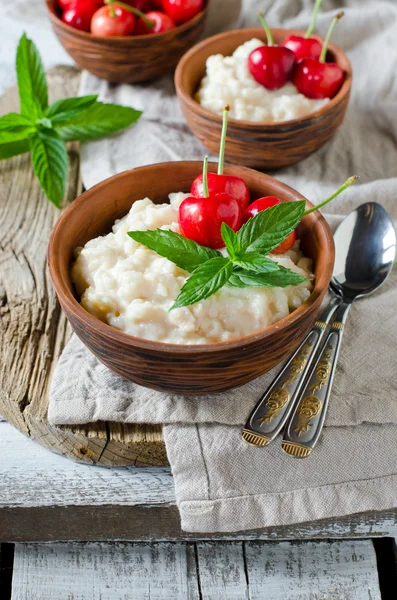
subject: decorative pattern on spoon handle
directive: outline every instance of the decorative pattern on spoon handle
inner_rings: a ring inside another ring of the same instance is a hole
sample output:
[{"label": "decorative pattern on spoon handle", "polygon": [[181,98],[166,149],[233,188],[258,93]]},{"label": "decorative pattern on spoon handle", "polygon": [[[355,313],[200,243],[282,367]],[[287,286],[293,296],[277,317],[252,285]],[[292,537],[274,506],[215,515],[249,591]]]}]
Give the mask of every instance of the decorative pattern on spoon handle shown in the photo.
[{"label": "decorative pattern on spoon handle", "polygon": [[278,435],[283,428],[294,406],[296,400],[304,383],[305,378],[324,335],[325,330],[333,314],[341,301],[339,297],[334,297],[316,322],[311,330],[274,381],[261,398],[251,414],[244,428],[242,435],[243,440],[252,445],[259,446],[266,446]]},{"label": "decorative pattern on spoon handle", "polygon": [[343,303],[338,310],[334,321],[329,332],[327,339],[320,354],[300,395],[299,403],[297,403],[285,430],[282,445],[283,450],[288,454],[298,458],[304,458],[310,455],[321,434],[329,402],[330,395],[345,323],[351,304]]}]

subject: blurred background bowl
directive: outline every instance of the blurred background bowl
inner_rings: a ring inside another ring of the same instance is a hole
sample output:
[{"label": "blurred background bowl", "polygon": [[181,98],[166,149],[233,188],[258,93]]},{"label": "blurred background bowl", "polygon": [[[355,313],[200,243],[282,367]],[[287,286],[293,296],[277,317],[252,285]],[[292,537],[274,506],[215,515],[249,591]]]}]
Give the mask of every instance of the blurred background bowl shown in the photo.
[{"label": "blurred background bowl", "polygon": [[81,69],[85,69],[98,77],[114,83],[137,83],[159,78],[174,69],[182,55],[199,39],[203,31],[208,10],[209,0],[205,1],[204,9],[189,21],[163,33],[134,36],[110,37],[101,37],[73,28],[62,21],[58,13],[55,0],[47,0],[47,6],[52,27],[61,44],[67,52]]},{"label": "blurred background bowl", "polygon": [[[345,72],[346,76],[340,91],[324,107],[303,117],[288,121],[271,124],[229,118],[226,152],[226,160],[231,163],[262,169],[277,169],[298,163],[323,146],[335,133],[342,123],[349,102],[352,74],[350,62],[344,52],[337,46],[329,44],[329,59],[334,60]],[[180,60],[175,73],[175,84],[181,107],[188,125],[192,132],[211,153],[218,154],[222,123],[222,117],[202,107],[194,98],[206,70],[206,60],[213,54],[231,55],[237,47],[253,38],[258,38],[266,43],[266,34],[262,28],[253,28],[230,31],[208,38],[190,49]],[[275,43],[280,45],[288,35],[304,35],[303,31],[284,29],[272,29]]]},{"label": "blurred background bowl", "polygon": [[[224,391],[243,384],[265,373],[287,357],[301,342],[313,324],[331,278],[334,260],[334,245],[332,233],[326,221],[318,211],[309,214],[299,224],[297,232],[303,252],[314,261],[314,289],[306,302],[288,316],[269,327],[232,341],[202,345],[179,345],[147,340],[126,334],[104,323],[86,311],[80,304],[71,280],[70,271],[75,248],[98,236],[109,232],[115,220],[124,216],[136,200],[148,197],[156,203],[168,202],[168,193],[179,191],[189,192],[193,180],[202,170],[202,162],[170,162],[141,167],[119,174],[104,181],[85,192],[66,209],[52,232],[48,253],[50,275],[62,308],[77,335],[99,360],[118,375],[144,386],[162,391],[184,394],[206,394]],[[299,193],[268,175],[240,167],[226,166],[224,172],[243,178],[250,189],[252,200],[267,195],[276,195],[285,202],[304,199]],[[216,172],[217,164],[210,164],[210,171]]]}]

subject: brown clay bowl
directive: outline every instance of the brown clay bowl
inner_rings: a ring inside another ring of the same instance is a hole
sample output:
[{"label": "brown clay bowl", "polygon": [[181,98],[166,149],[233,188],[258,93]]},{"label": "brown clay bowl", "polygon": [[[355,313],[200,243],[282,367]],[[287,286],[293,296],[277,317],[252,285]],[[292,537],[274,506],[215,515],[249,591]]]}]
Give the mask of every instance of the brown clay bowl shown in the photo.
[{"label": "brown clay bowl", "polygon": [[[224,391],[243,384],[266,372],[289,355],[302,340],[312,325],[330,281],[334,260],[334,245],[332,233],[326,221],[318,211],[306,216],[299,225],[298,236],[301,240],[303,251],[314,260],[315,270],[314,289],[308,301],[284,319],[261,331],[229,342],[203,345],[180,345],[155,342],[127,335],[102,322],[87,312],[78,302],[70,276],[73,249],[100,235],[109,232],[114,221],[127,213],[133,202],[147,196],[157,203],[165,202],[169,193],[177,191],[189,191],[193,179],[201,172],[202,164],[198,162],[169,162],[137,168],[109,178],[84,193],[67,208],[57,223],[51,235],[48,253],[48,261],[51,278],[63,310],[77,335],[99,360],[116,373],[143,386],[163,391],[185,394],[205,394]],[[300,194],[270,176],[246,168],[226,166],[225,172],[242,177],[250,188],[252,199],[267,195],[276,195],[284,201],[303,199]],[[217,165],[211,163],[209,171],[216,171]]]},{"label": "brown clay bowl", "polygon": [[[347,75],[339,93],[320,109],[304,117],[280,123],[267,124],[230,118],[226,146],[226,158],[227,162],[263,169],[276,169],[298,163],[323,146],[335,133],[341,124],[348,105],[352,76],[351,65],[346,55],[340,48],[331,44],[329,48],[329,57],[342,67]],[[175,84],[181,107],[189,127],[195,136],[214,154],[218,154],[222,123],[221,117],[203,107],[193,98],[205,73],[207,57],[216,54],[231,55],[238,46],[254,37],[266,42],[266,34],[262,28],[252,28],[232,31],[213,36],[203,41],[192,48],[181,58],[175,73]],[[282,29],[272,29],[275,43],[280,44],[289,34],[304,35],[302,31]]]},{"label": "brown clay bowl", "polygon": [[160,34],[118,37],[99,37],[73,28],[62,22],[57,11],[55,0],[47,0],[47,6],[52,27],[61,44],[67,52],[81,69],[85,69],[98,77],[113,83],[135,83],[147,81],[161,77],[168,72],[173,71],[182,55],[198,40],[203,31],[207,14],[209,0],[207,0],[204,9],[189,21],[169,31]]}]

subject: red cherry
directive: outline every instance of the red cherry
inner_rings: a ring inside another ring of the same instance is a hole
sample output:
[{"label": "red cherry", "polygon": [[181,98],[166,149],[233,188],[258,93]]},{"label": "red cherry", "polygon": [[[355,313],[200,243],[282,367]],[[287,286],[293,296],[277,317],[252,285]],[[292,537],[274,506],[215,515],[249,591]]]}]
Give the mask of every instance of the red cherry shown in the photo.
[{"label": "red cherry", "polygon": [[150,3],[152,6],[154,8],[158,10],[163,11],[163,0],[151,0]]},{"label": "red cherry", "polygon": [[248,58],[248,67],[251,74],[255,80],[269,90],[275,90],[284,86],[291,76],[295,63],[295,55],[291,50],[283,46],[274,46],[272,33],[261,13],[259,17],[266,32],[268,44],[260,47],[252,51]]},{"label": "red cherry", "polygon": [[57,0],[57,3],[62,12],[66,10],[77,3],[77,0]]},{"label": "red cherry", "polygon": [[265,196],[267,197],[262,197],[255,201],[250,204],[243,213],[242,220],[243,223],[247,222],[249,219],[255,216],[260,212],[265,210],[277,204],[281,203],[280,199],[274,196]]},{"label": "red cherry", "polygon": [[335,63],[325,63],[330,38],[338,20],[343,17],[344,13],[340,12],[334,17],[328,31],[324,42],[319,60],[308,58],[304,59],[298,63],[293,76],[293,82],[299,92],[311,99],[319,99],[332,98],[339,90],[345,78],[345,74],[342,68]]},{"label": "red cherry", "polygon": [[224,247],[224,242],[221,235],[221,225],[224,222],[236,232],[241,226],[241,210],[236,200],[228,194],[222,193],[215,196],[211,196],[203,198],[189,197],[182,202],[179,209],[179,223],[182,234],[186,237],[193,240],[203,246],[216,249]]},{"label": "red cherry", "polygon": [[191,19],[203,9],[204,0],[163,0],[163,10],[178,24],[183,23]]},{"label": "red cherry", "polygon": [[[234,198],[240,206],[242,212],[246,209],[249,204],[250,198],[250,193],[248,187],[242,179],[236,176],[228,175],[219,175],[215,173],[208,173],[208,188],[210,196],[225,193]],[[203,177],[201,173],[193,182],[190,190],[192,195],[198,197],[203,197],[204,193]]]},{"label": "red cherry", "polygon": [[314,38],[306,38],[301,36],[291,35],[284,40],[282,45],[290,49],[295,55],[296,62],[305,58],[310,58],[319,59],[322,49],[322,45],[320,41]]},{"label": "red cherry", "polygon": [[139,19],[136,25],[134,32],[135,35],[143,35],[159,33],[167,31],[172,29],[176,27],[176,25],[172,19],[166,14],[162,12],[158,11],[150,11],[144,14],[154,25],[152,28],[149,28],[143,19]]},{"label": "red cherry", "polygon": [[[255,216],[260,212],[268,209],[275,205],[280,204],[281,200],[274,196],[266,196],[259,199],[250,204],[243,214],[242,218],[242,222],[245,223],[251,218]],[[292,247],[296,240],[296,233],[294,229],[280,245],[271,251],[271,253],[276,254],[280,254],[284,253]]]},{"label": "red cherry", "polygon": [[94,14],[98,11],[99,6],[101,6],[102,2],[80,1],[69,6],[62,14],[62,21],[74,28],[82,31],[89,32],[92,18]]},{"label": "red cherry", "polygon": [[144,13],[149,10],[150,10],[150,4],[151,4],[150,0],[123,0],[123,3],[128,5],[139,10]]},{"label": "red cherry", "polygon": [[113,37],[131,35],[134,29],[136,20],[134,14],[128,10],[121,7],[116,4],[112,4],[101,7],[93,16],[91,23],[91,33],[94,35],[104,37]]}]

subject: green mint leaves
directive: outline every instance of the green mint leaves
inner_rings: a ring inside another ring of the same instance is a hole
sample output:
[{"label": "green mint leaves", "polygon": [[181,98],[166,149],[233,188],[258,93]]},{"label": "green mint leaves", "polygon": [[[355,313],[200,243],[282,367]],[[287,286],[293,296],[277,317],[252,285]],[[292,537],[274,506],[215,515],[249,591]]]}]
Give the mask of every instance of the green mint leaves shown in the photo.
[{"label": "green mint leaves", "polygon": [[105,136],[127,127],[134,123],[142,113],[132,108],[98,102],[96,95],[60,100],[49,106],[47,83],[41,59],[36,46],[24,34],[21,38],[17,49],[16,68],[19,93],[21,114],[11,113],[0,118],[0,159],[6,159],[30,151],[35,173],[47,197],[55,206],[60,207],[65,190],[67,179],[68,159],[65,142],[89,140]]},{"label": "green mint leaves", "polygon": [[127,234],[134,240],[163,256],[191,274],[182,288],[171,309],[187,306],[209,297],[224,286],[244,288],[255,287],[286,287],[290,285],[298,285],[308,280],[295,272],[283,267],[265,255],[278,246],[296,227],[303,216],[305,208],[305,200],[294,202],[284,202],[259,213],[251,219],[236,233],[223,222],[221,230],[228,256],[224,257],[219,251],[204,247],[172,231],[159,229],[151,231],[131,231]]}]

